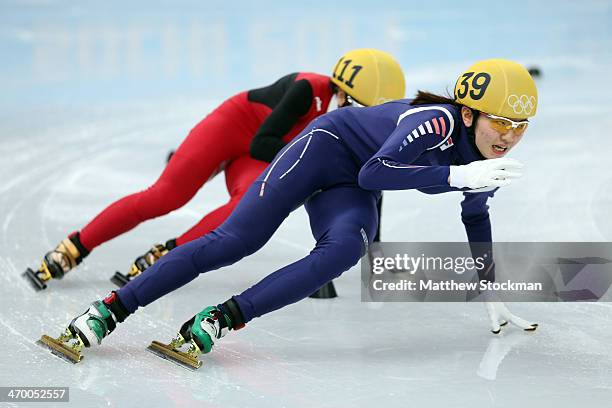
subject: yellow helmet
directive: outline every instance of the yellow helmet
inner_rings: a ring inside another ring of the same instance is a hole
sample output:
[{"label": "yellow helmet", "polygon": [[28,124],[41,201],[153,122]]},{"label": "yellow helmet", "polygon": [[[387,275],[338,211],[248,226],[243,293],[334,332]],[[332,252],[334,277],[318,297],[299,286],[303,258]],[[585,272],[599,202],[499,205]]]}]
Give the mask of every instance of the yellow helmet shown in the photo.
[{"label": "yellow helmet", "polygon": [[332,82],[349,95],[357,102],[365,106],[377,105],[392,100],[405,98],[405,81],[403,71],[395,59],[388,53],[375,49],[368,48],[349,51],[341,57],[333,69]]},{"label": "yellow helmet", "polygon": [[478,62],[461,74],[456,83],[454,93],[455,101],[470,108],[487,113],[508,118],[526,119],[535,115],[537,108],[537,89],[533,79],[525,67],[515,62],[502,59],[491,59]]}]

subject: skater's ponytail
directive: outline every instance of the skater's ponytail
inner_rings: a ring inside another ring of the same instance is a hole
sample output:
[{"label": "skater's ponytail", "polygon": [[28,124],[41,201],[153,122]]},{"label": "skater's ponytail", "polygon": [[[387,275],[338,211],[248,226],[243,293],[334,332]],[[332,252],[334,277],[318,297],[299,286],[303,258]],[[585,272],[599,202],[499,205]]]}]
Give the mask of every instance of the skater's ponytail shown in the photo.
[{"label": "skater's ponytail", "polygon": [[447,96],[443,96],[419,90],[415,98],[411,101],[411,105],[441,104],[447,104],[454,105],[459,107],[463,105],[457,103],[448,93]]}]

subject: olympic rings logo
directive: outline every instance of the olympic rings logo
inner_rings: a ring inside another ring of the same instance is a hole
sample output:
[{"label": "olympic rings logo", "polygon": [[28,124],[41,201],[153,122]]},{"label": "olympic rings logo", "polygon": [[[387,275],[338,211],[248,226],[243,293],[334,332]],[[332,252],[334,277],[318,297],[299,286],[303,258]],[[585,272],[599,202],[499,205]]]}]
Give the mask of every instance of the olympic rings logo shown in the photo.
[{"label": "olympic rings logo", "polygon": [[522,95],[520,96],[513,94],[508,97],[507,101],[509,105],[513,110],[517,114],[525,114],[529,115],[534,109],[536,105],[536,98],[533,96]]}]

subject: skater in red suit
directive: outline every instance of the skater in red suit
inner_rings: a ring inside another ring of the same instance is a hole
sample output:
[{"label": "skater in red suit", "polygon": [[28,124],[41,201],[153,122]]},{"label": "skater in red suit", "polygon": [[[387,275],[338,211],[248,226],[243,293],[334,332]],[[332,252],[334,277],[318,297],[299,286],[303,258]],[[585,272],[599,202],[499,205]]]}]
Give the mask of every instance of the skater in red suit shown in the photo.
[{"label": "skater in red suit", "polygon": [[[361,49],[347,52],[335,66],[332,76],[301,72],[287,75],[268,86],[239,93],[224,102],[194,127],[173,155],[159,178],[146,189],[119,199],[106,208],[80,230],[72,233],[53,250],[47,253],[38,271],[28,270],[25,275],[40,290],[52,279],[61,277],[79,264],[96,247],[132,229],[143,222],[166,214],[185,205],[207,181],[219,172],[224,171],[230,200],[205,216],[193,227],[176,238],[155,246],[145,254],[137,258],[127,275],[116,274],[114,282],[121,285],[138,275],[170,250],[204,235],[218,227],[229,216],[251,184],[273,159],[277,153],[313,119],[336,107],[359,105],[369,106],[404,97],[405,89],[404,78],[401,68],[389,54],[375,49]],[[386,75],[366,75],[370,72],[386,73]],[[360,70],[359,82],[354,79]]]}]

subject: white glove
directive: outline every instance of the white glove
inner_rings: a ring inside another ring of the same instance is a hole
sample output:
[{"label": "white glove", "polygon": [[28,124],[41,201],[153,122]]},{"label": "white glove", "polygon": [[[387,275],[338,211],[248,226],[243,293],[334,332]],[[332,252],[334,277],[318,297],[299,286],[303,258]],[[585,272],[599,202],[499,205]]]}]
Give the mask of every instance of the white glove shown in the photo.
[{"label": "white glove", "polygon": [[500,187],[509,185],[512,179],[523,176],[519,171],[523,166],[520,162],[509,158],[499,158],[497,159],[491,159],[475,161],[466,165],[450,166],[450,172],[449,183],[451,187],[462,188],[466,187],[474,189],[493,186],[494,187]]},{"label": "white glove", "polygon": [[485,302],[484,301],[491,325],[491,331],[495,334],[500,333],[501,327],[506,325],[509,322],[526,331],[534,331],[538,328],[538,323],[532,323],[512,314],[506,307],[503,302],[495,301],[497,302]]}]

